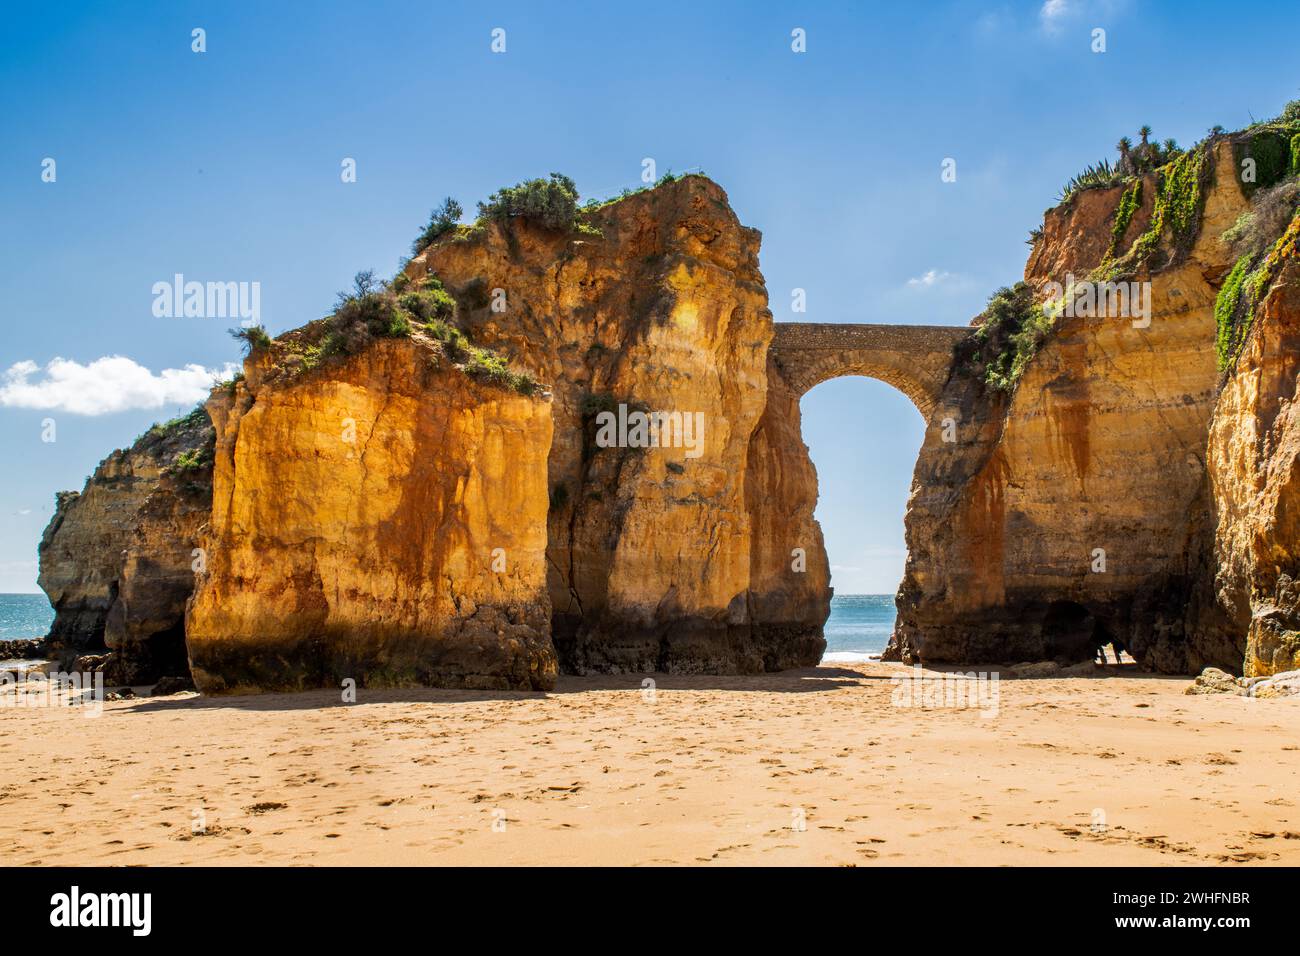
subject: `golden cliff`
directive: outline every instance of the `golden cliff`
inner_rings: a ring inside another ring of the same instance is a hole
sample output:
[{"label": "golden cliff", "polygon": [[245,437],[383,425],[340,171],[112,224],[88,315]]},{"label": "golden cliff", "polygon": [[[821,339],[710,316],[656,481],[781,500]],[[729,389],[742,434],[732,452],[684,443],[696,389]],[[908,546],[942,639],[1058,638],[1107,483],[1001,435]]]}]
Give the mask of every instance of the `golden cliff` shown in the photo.
[{"label": "golden cliff", "polygon": [[420,335],[372,342],[361,352],[311,370],[282,371],[275,363],[285,357],[285,345],[257,351],[245,364],[245,379],[216,390],[208,406],[217,430],[212,516],[203,542],[206,562],[190,604],[186,629],[194,680],[202,692],[227,692],[351,685],[366,687],[432,685],[488,689],[549,689],[556,676],[545,581],[545,464],[552,431],[547,400],[476,381],[454,367],[437,342]]},{"label": "golden cliff", "polygon": [[[1216,299],[1239,254],[1223,236],[1254,208],[1236,174],[1243,137],[1217,139],[1186,163],[1117,187],[1085,189],[1047,214],[1026,268],[1025,281],[1040,303],[1071,282],[1149,281],[1148,315],[1061,314],[1011,392],[992,390],[959,359],[930,424],[918,462],[906,524],[909,558],[898,600],[899,620],[887,657],[907,661],[1082,660],[1108,641],[1128,650],[1146,668],[1178,674],[1212,666],[1263,673],[1296,665],[1294,619],[1276,610],[1290,596],[1294,529],[1287,524],[1290,419],[1274,417],[1295,392],[1294,274],[1280,274],[1224,395],[1216,362]],[[956,424],[945,442],[942,421]]]},{"label": "golden cliff", "polygon": [[1249,678],[1300,670],[1300,423],[1296,374],[1300,361],[1300,261],[1295,254],[1300,218],[1294,219],[1276,251],[1276,277],[1262,290],[1252,326],[1220,396],[1210,431],[1207,459],[1216,517],[1212,608],[1233,634],[1245,639],[1244,673]]},{"label": "golden cliff", "polygon": [[[760,234],[739,224],[722,189],[702,176],[689,176],[583,214],[588,229],[575,237],[520,221],[487,224],[439,241],[409,263],[405,274],[414,282],[435,274],[459,302],[457,318],[474,340],[501,350],[552,387],[555,436],[549,459],[548,565],[556,647],[563,667],[573,671],[751,672],[817,663],[824,647],[820,628],[829,610],[828,565],[814,516],[816,477],[799,434],[797,401],[769,378],[768,351],[773,326],[757,258]],[[596,441],[596,416],[620,407],[697,416],[703,427],[700,447],[604,448]]]},{"label": "golden cliff", "polygon": [[[757,260],[759,234],[740,225],[717,184],[690,175],[581,213],[581,226],[557,228],[523,218],[461,226],[433,242],[390,284],[363,275],[334,315],[271,340],[258,329],[239,333],[251,347],[242,377],[215,390],[207,408],[217,432],[196,514],[165,493],[119,506],[116,457],[105,462],[78,511],[47,530],[51,593],[65,622],[90,615],[81,631],[135,633],[159,617],[127,576],[121,601],[97,562],[133,535],[156,541],[170,533],[177,585],[165,594],[173,606],[193,590],[183,628],[195,681],[206,693],[340,685],[351,677],[359,687],[414,684],[511,689],[550,688],[559,667],[572,671],[756,672],[817,663],[825,646],[820,632],[829,609],[828,565],[814,512],[817,480],[800,435],[798,400],[771,365],[772,321]],[[603,419],[662,413],[654,443],[602,439]],[[112,512],[113,542],[99,542],[100,512]],[[179,608],[172,607],[169,635],[182,633]],[[143,552],[125,557],[127,568],[144,567]]]}]

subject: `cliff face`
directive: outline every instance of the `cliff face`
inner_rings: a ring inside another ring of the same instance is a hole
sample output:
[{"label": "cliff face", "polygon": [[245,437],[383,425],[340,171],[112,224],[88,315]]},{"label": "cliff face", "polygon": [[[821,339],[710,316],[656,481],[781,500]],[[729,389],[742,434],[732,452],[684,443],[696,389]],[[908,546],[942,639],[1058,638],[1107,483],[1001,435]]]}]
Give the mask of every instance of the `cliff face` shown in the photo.
[{"label": "cliff face", "polygon": [[[1116,640],[1150,668],[1177,673],[1211,664],[1239,668],[1243,647],[1220,629],[1192,626],[1185,610],[1197,590],[1213,529],[1205,471],[1206,435],[1219,387],[1214,354],[1216,290],[1234,257],[1217,237],[1247,206],[1232,176],[1231,146],[1220,142],[1205,193],[1201,227],[1191,248],[1163,269],[1134,277],[1151,283],[1150,325],[1136,328],[1131,317],[1062,316],[1009,398],[987,390],[957,368],[933,417],[918,461],[906,523],[909,558],[899,597],[899,619],[889,656],[908,661],[998,661],[1048,658],[1085,659],[1098,644]],[[1106,257],[1124,188],[1087,190],[1049,214],[1026,270],[1026,281],[1039,290],[1049,281],[1065,285],[1067,272],[1081,281]],[[1154,182],[1147,182],[1144,201],[1115,245],[1120,253],[1149,225]],[[956,420],[956,442],[944,442],[937,424],[947,416]]]},{"label": "cliff face", "polygon": [[[798,401],[771,388],[766,358],[773,327],[757,259],[759,234],[740,225],[717,184],[694,176],[620,200],[588,216],[599,235],[567,236],[517,221],[438,242],[409,264],[406,274],[416,281],[432,272],[458,300],[457,320],[476,341],[497,348],[553,386],[554,441],[549,456],[548,582],[555,613],[554,641],[564,668],[578,672],[636,670],[747,672],[817,663],[824,645],[820,630],[829,608],[828,569],[813,511],[816,479],[798,432]],[[596,440],[599,414],[619,407],[697,417],[703,428],[699,447],[604,447]],[[798,547],[807,554],[802,566],[792,552]]]},{"label": "cliff face", "polygon": [[[41,545],[42,582],[59,612],[52,636],[72,653],[112,647],[120,673],[155,674],[176,656],[195,543],[201,568],[184,627],[196,680],[205,691],[420,684],[505,689],[548,689],[558,670],[746,673],[815,664],[823,652],[830,577],[815,510],[816,476],[801,437],[798,391],[778,370],[755,232],[740,225],[719,186],[694,175],[583,213],[577,229],[551,230],[525,219],[492,220],[446,233],[410,262],[393,287],[352,302],[373,312],[357,326],[310,325],[255,348],[242,381],[214,393],[215,471],[206,427],[167,428],[106,460],[81,495],[65,494]],[[1052,287],[1124,276],[1150,312],[1061,314],[1011,386],[984,353],[992,325],[963,342],[936,403],[929,405],[942,378],[927,378],[923,407],[931,412],[906,514],[908,557],[888,658],[910,662],[1080,661],[1112,641],[1150,669],[1178,674],[1211,666],[1258,675],[1300,668],[1300,568],[1296,559],[1300,425],[1293,414],[1300,333],[1300,271],[1295,262],[1295,222],[1251,292],[1253,325],[1225,375],[1216,368],[1216,300],[1244,264],[1225,234],[1253,204],[1233,175],[1242,137],[1220,140],[1135,183],[1084,190],[1048,214],[1027,265],[1021,306],[1056,298]],[[832,374],[871,373],[899,385],[898,369],[828,355]],[[527,389],[483,345],[549,386],[542,399]],[[436,320],[397,308],[409,296],[443,310]],[[658,431],[636,428],[641,414],[665,416]]]},{"label": "cliff face", "polygon": [[128,449],[113,452],[98,467],[81,492],[59,492],[56,512],[39,543],[40,583],[56,612],[49,636],[55,654],[67,664],[80,654],[111,652],[106,675],[109,682],[135,684],[187,673],[183,620],[185,602],[193,586],[192,553],[200,526],[210,509],[213,432],[205,413],[199,412],[150,430]]},{"label": "cliff face", "polygon": [[1213,610],[1227,620],[1233,631],[1246,637],[1244,673],[1250,678],[1300,669],[1300,483],[1300,419],[1297,412],[1297,367],[1300,363],[1300,265],[1292,245],[1257,310],[1253,327],[1219,397],[1209,437],[1208,468],[1218,520],[1214,539]]},{"label": "cliff face", "polygon": [[492,689],[548,689],[556,677],[545,582],[546,456],[552,436],[548,401],[478,382],[453,367],[434,342],[418,337],[376,341],[358,355],[295,375],[278,374],[266,356],[246,362],[246,378],[229,390],[217,389],[208,406],[218,433],[212,517],[205,539],[207,565],[190,604],[186,630],[195,683],[206,693],[338,686],[350,677],[359,686],[443,686]]},{"label": "cliff face", "polygon": [[[545,402],[467,377],[455,332],[418,323],[413,332],[347,330],[328,343],[318,322],[254,349],[242,381],[215,391],[207,409],[216,427],[215,474],[210,446],[202,470],[185,473],[186,493],[166,467],[181,449],[143,447],[107,458],[82,496],[66,495],[42,546],[43,582],[59,612],[54,632],[80,651],[131,646],[136,674],[156,672],[144,649],[168,648],[173,663],[185,639],[196,683],[209,692],[335,685],[349,677],[369,686],[413,684],[523,689],[551,687],[559,664],[572,671],[751,672],[817,663],[825,646],[820,631],[829,609],[828,565],[814,512],[817,480],[800,435],[798,400],[768,363],[772,324],[757,259],[759,234],[740,225],[720,188],[702,177],[688,177],[585,213],[582,231],[553,231],[523,220],[459,229],[410,263],[403,281],[439,277],[457,300],[449,323],[528,371],[554,389]],[[654,447],[603,439],[601,417],[660,411],[671,418]]]}]

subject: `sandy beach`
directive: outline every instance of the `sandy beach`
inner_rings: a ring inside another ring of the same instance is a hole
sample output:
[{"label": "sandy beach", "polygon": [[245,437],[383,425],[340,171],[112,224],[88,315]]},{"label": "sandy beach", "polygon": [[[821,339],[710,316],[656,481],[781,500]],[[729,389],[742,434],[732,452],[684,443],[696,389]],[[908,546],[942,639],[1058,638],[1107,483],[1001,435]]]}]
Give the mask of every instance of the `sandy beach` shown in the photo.
[{"label": "sandy beach", "polygon": [[97,719],[70,709],[0,709],[0,860],[5,864],[767,864],[788,865],[1002,864],[1155,865],[1300,863],[1300,701],[1183,695],[1188,679],[1136,675],[999,681],[996,717],[974,709],[900,707],[890,702],[902,664],[836,664],[756,677],[654,677],[653,693],[638,676],[563,678],[553,694],[362,690],[354,705],[332,692],[216,698],[188,695],[109,702]]}]

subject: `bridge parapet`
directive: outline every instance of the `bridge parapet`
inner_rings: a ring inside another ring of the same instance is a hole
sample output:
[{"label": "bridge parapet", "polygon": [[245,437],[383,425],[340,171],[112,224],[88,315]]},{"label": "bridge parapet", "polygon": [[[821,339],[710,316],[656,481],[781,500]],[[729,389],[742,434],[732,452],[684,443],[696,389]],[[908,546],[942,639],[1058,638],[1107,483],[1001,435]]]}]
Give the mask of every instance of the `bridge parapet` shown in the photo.
[{"label": "bridge parapet", "polygon": [[822,381],[846,375],[861,375],[878,379],[896,387],[910,398],[927,421],[950,373],[954,347],[973,331],[968,327],[903,325],[806,323],[775,323],[771,350],[775,363],[792,389],[801,395]]}]

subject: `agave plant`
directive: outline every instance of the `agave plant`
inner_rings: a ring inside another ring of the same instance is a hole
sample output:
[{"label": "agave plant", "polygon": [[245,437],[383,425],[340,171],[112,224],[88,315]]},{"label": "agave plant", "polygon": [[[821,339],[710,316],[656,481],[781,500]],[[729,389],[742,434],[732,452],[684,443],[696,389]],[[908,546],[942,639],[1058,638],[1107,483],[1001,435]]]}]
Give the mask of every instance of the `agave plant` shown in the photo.
[{"label": "agave plant", "polygon": [[1122,178],[1120,170],[1116,167],[1112,167],[1108,160],[1104,159],[1098,163],[1087,166],[1081,173],[1070,179],[1062,190],[1061,201],[1067,200],[1080,190],[1113,185]]}]

